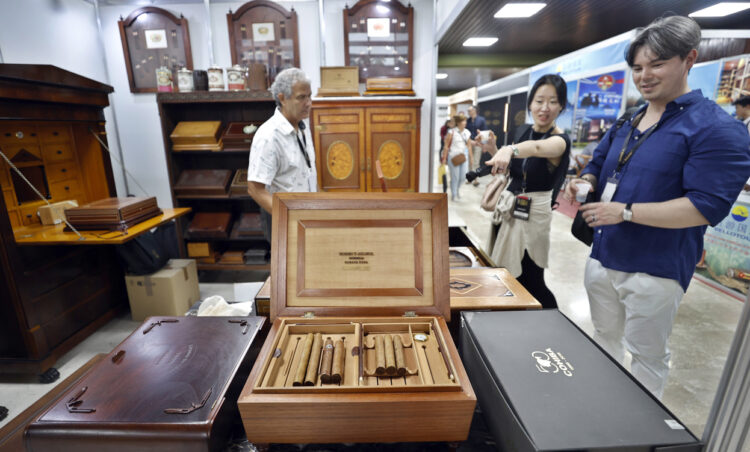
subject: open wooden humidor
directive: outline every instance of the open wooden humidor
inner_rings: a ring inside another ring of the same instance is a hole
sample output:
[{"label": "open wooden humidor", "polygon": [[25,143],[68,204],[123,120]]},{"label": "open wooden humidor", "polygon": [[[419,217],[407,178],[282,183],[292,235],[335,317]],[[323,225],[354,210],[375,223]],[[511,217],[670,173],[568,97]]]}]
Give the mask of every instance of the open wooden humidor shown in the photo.
[{"label": "open wooden humidor", "polygon": [[411,441],[461,441],[467,437],[476,399],[445,323],[449,317],[447,200],[444,194],[382,193],[275,194],[274,198],[271,276],[271,317],[273,325],[238,402],[248,439],[255,443],[378,442]]}]

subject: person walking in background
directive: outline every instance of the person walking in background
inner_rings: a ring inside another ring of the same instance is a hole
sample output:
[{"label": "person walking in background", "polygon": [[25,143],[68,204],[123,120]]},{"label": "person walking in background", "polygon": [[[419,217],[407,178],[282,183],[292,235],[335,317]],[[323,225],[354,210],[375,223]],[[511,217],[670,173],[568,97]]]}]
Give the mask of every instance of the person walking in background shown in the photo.
[{"label": "person walking in background", "polygon": [[[527,105],[534,122],[522,135],[519,143],[501,147],[487,163],[492,169],[493,174],[504,172],[509,169],[512,181],[507,189],[516,195],[515,205],[505,214],[491,250],[491,259],[499,266],[504,267],[546,308],[557,308],[556,299],[544,282],[544,270],[548,265],[553,193],[560,189],[568,168],[571,140],[554,122],[565,107],[567,96],[566,82],[558,75],[549,74],[541,77],[536,81],[529,92]],[[496,137],[490,131],[488,143],[496,143]],[[524,206],[523,198],[531,202],[529,207]]]},{"label": "person walking in background", "polygon": [[450,171],[451,200],[454,201],[461,198],[459,192],[461,184],[465,177],[468,166],[472,164],[472,155],[469,151],[473,145],[473,141],[470,136],[470,132],[465,128],[467,121],[465,116],[457,115],[453,117],[456,125],[446,136],[441,163],[447,163],[449,167]]},{"label": "person walking in background", "polygon": [[661,398],[668,375],[670,355],[668,341],[678,307],[701,255],[706,225],[717,225],[727,214],[750,173],[750,139],[743,126],[696,90],[691,91],[686,79],[698,56],[697,49],[701,39],[701,29],[693,19],[679,16],[657,19],[637,34],[626,54],[635,85],[647,103],[621,127],[610,129],[581,175],[566,186],[566,197],[576,196],[579,183],[589,182],[598,200],[581,206],[583,218],[595,230],[591,253],[587,261],[584,280],[595,330],[594,339],[618,361],[624,360],[624,346],[632,354],[631,373],[657,397]]},{"label": "person walking in background", "polygon": [[[479,166],[482,154],[482,148],[478,142],[478,135],[481,130],[487,130],[486,119],[482,116],[478,115],[477,107],[473,105],[468,108],[469,117],[467,120],[466,128],[470,131],[471,139],[475,142],[474,146],[469,149],[472,157],[472,165],[469,169],[473,171]],[[474,186],[479,185],[479,181],[475,179],[473,183]]]},{"label": "person walking in background", "polygon": [[455,127],[455,121],[453,117],[447,119],[442,127],[441,126],[440,133],[440,141],[441,139],[440,149],[442,150],[444,146],[445,136],[449,133],[451,129]]}]

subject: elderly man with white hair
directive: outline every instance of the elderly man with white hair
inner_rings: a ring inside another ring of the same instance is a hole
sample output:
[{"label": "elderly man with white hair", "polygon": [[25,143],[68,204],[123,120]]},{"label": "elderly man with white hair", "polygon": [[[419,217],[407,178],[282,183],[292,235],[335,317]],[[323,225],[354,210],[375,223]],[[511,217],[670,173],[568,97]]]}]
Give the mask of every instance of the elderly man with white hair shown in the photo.
[{"label": "elderly man with white hair", "polygon": [[279,73],[271,87],[271,91],[277,105],[274,115],[259,127],[253,139],[250,152],[248,171],[248,193],[260,205],[265,238],[271,242],[271,228],[272,194],[276,192],[317,192],[317,179],[313,141],[309,129],[303,121],[309,117],[311,106],[311,90],[310,81],[302,70],[295,68],[289,68]]}]

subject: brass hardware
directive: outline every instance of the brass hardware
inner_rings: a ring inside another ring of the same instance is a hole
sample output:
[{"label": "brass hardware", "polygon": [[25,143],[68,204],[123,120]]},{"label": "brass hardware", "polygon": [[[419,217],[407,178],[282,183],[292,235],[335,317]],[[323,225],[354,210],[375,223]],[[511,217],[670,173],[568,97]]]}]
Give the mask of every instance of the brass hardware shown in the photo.
[{"label": "brass hardware", "polygon": [[372,171],[371,157],[370,159],[369,155],[366,160],[367,162],[367,171],[368,173]]},{"label": "brass hardware", "polygon": [[307,319],[311,319],[315,317],[315,316],[314,312],[310,311],[304,313],[303,318]]},{"label": "brass hardware", "polygon": [[404,317],[417,317],[415,311],[406,311],[404,315]]},{"label": "brass hardware", "polygon": [[412,130],[416,130],[416,125],[414,124],[405,124],[404,126],[404,130],[408,131]]},{"label": "brass hardware", "polygon": [[315,127],[316,131],[322,132],[326,130],[326,125],[316,125]]}]

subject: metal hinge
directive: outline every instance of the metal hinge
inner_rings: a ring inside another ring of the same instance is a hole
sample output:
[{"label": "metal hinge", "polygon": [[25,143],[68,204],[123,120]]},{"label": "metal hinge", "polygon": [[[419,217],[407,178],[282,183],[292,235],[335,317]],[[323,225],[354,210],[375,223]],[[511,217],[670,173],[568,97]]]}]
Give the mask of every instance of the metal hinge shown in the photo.
[{"label": "metal hinge", "polygon": [[303,318],[310,319],[314,318],[315,316],[314,312],[310,311],[304,313]]},{"label": "metal hinge", "polygon": [[417,313],[416,315],[415,311],[406,311],[404,315],[404,317],[417,317]]}]

